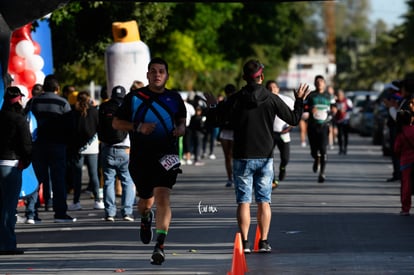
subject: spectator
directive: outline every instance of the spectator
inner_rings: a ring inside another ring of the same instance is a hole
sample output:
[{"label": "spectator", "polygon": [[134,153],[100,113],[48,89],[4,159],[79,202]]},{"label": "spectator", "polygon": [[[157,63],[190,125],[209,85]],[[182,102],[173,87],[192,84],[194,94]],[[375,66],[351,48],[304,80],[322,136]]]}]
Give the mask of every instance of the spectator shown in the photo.
[{"label": "spectator", "polygon": [[[223,121],[220,125],[219,138],[224,155],[225,162],[225,166],[227,178],[226,187],[232,187],[233,185],[232,152],[233,154],[233,131],[230,125],[229,126],[229,121]],[[225,98],[217,103],[221,109],[221,105],[226,104],[226,102],[236,91],[236,87],[232,84],[227,84],[224,89],[225,94]]]},{"label": "spectator", "polygon": [[412,190],[414,165],[414,128],[413,124],[414,120],[413,113],[414,115],[414,98],[409,101],[410,111],[404,110],[398,112],[397,117],[397,134],[394,145],[394,149],[395,155],[399,158],[400,162],[401,179],[400,196],[401,208],[400,215],[405,216],[410,216]]},{"label": "spectator", "polygon": [[3,130],[0,136],[0,255],[9,255],[24,254],[23,250],[17,248],[17,244],[15,232],[16,217],[16,209],[22,184],[22,170],[30,165],[32,149],[32,141],[28,123],[23,113],[22,98],[24,96],[18,87],[11,86],[6,88],[3,104],[0,113],[0,126]]},{"label": "spectator", "polygon": [[109,100],[109,96],[106,85],[105,85],[101,87],[100,93],[100,97],[101,103],[105,102]]},{"label": "spectator", "polygon": [[114,184],[118,177],[122,187],[121,210],[121,214],[124,221],[134,221],[133,212],[133,207],[135,196],[135,187],[128,170],[130,143],[128,132],[113,129],[112,125],[113,117],[115,113],[121,104],[126,94],[125,88],[121,86],[116,86],[112,89],[111,98],[109,101],[102,103],[99,107],[99,118],[98,137],[101,142],[101,160],[104,183],[104,193],[103,191],[105,210],[105,220],[114,222],[117,210]]},{"label": "spectator", "polygon": [[24,113],[26,114],[30,111],[31,107],[31,104],[33,100],[33,98],[43,93],[43,88],[42,84],[35,84],[32,88],[31,93],[32,97],[28,100],[25,107],[24,108]]},{"label": "spectator", "polygon": [[189,98],[185,98],[184,101],[185,106],[187,115],[186,118],[186,127],[185,134],[183,137],[183,163],[187,165],[192,165],[193,163],[191,158],[192,156],[191,152],[193,151],[192,136],[192,131],[190,127],[191,118],[195,115],[195,109],[192,104],[189,103],[187,99]]},{"label": "spectator", "polygon": [[[208,157],[209,159],[213,160],[217,159],[214,153],[216,142],[218,134],[218,128],[211,124],[207,118],[204,124],[204,132],[202,140],[202,154],[201,156],[203,159]],[[203,110],[203,115],[205,118],[205,110]],[[207,155],[207,151],[209,152]]]},{"label": "spectator", "polygon": [[91,184],[95,202],[94,205],[94,209],[104,209],[104,205],[99,195],[98,159],[99,149],[99,143],[97,134],[99,119],[98,111],[96,107],[91,105],[91,99],[89,93],[85,91],[80,91],[77,96],[77,101],[73,107],[73,115],[75,122],[75,129],[73,132],[70,146],[68,151],[72,169],[74,193],[73,202],[69,207],[69,211],[81,210],[80,198],[82,183],[82,169],[84,164],[86,164],[88,170],[89,180]]},{"label": "spectator", "polygon": [[145,86],[143,82],[138,80],[134,80],[130,88],[130,91],[138,90],[138,89],[143,87]]},{"label": "spectator", "polygon": [[205,123],[206,119],[206,118],[203,113],[202,107],[198,106],[195,109],[195,115],[191,117],[190,123],[189,127],[191,131],[191,137],[194,159],[194,165],[197,166],[201,166],[205,164],[201,160],[201,156],[202,144],[203,138],[206,133]]},{"label": "spectator", "polygon": [[76,101],[76,97],[78,93],[78,91],[76,91],[76,89],[74,85],[65,85],[62,90],[62,97],[64,97],[69,103],[71,105],[75,104]]},{"label": "spectator", "polygon": [[[38,133],[36,141],[33,144],[33,167],[39,181],[46,185],[51,181],[53,196],[53,206],[55,222],[75,222],[77,218],[73,218],[67,215],[67,202],[66,204],[67,195],[65,186],[66,164],[66,156],[67,144],[74,128],[74,124],[70,106],[67,100],[58,95],[60,89],[58,81],[54,75],[47,75],[44,80],[43,86],[44,92],[33,99],[32,106],[32,111],[38,123]],[[45,196],[45,204],[50,199]]]},{"label": "spectator", "polygon": [[[394,148],[394,143],[396,136],[396,120],[398,111],[403,110],[409,110],[409,102],[410,98],[414,95],[414,73],[407,73],[402,81],[396,81],[392,82],[400,89],[401,99],[397,100],[389,99],[384,99],[384,105],[388,108],[389,118],[387,121],[390,132],[390,140],[391,148]],[[387,179],[386,181],[389,182],[400,180],[401,174],[399,167],[400,166],[398,157],[395,156],[394,152],[392,152],[393,172],[392,177]]]},{"label": "spectator", "polygon": [[[62,92],[61,96],[67,100],[69,102],[70,106],[74,105],[76,101],[76,97],[78,93],[74,85],[65,85],[62,90]],[[67,192],[72,193],[74,188],[73,183],[73,177],[72,172],[73,168],[71,167],[72,163],[70,159],[67,159],[68,163],[66,165],[66,170],[67,168],[65,179]],[[52,206],[52,204],[49,199],[45,205],[45,210],[48,211]],[[51,191],[51,187],[46,186],[46,188],[50,188],[48,192],[52,195]],[[45,198],[49,196],[49,193],[45,197]],[[44,182],[42,186],[45,186]]]},{"label": "spectator", "polygon": [[[38,209],[40,205],[39,196],[39,191],[37,190],[25,199],[25,204],[26,208],[25,213],[25,224],[34,224],[41,221],[38,214]],[[26,104],[24,110],[24,114],[27,115],[31,110],[31,106],[33,98],[43,93],[43,88],[41,84],[35,84],[33,87],[31,92],[32,96]],[[51,186],[46,186],[42,184],[41,186],[43,194],[47,192],[49,193],[48,195],[49,199],[51,196]],[[51,204],[50,199],[49,202]]]}]

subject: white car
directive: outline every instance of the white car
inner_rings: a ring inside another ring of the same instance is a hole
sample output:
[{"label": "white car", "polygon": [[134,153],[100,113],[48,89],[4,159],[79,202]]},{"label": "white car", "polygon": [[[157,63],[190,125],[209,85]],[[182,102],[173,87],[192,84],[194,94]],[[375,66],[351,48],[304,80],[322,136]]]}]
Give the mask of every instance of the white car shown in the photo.
[{"label": "white car", "polygon": [[350,92],[346,92],[346,96],[351,99],[353,104],[353,108],[350,117],[350,130],[358,133],[364,136],[371,136],[373,128],[373,115],[374,103],[378,96],[378,92],[374,91],[352,91]]}]

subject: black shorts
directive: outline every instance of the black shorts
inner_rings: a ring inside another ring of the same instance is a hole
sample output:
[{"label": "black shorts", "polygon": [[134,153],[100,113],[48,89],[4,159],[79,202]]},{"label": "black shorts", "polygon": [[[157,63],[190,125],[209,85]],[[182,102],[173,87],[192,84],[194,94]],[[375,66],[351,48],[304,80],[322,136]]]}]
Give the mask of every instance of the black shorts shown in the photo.
[{"label": "black shorts", "polygon": [[153,197],[153,191],[155,187],[166,187],[171,189],[176,182],[177,174],[181,172],[180,168],[172,171],[166,171],[159,162],[158,159],[150,158],[144,158],[142,159],[137,159],[130,161],[129,166],[129,171],[132,178],[135,184],[137,193],[140,198],[147,199]]}]

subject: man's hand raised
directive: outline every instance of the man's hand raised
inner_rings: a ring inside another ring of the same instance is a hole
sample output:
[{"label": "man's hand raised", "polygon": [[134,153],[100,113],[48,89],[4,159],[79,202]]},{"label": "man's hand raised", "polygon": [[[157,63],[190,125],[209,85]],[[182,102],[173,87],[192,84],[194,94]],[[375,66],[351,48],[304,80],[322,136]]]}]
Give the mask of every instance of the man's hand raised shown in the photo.
[{"label": "man's hand raised", "polygon": [[310,92],[309,86],[310,85],[306,84],[301,83],[298,88],[299,89],[294,89],[293,91],[295,98],[296,99],[300,99],[304,100],[308,96],[311,91]]}]

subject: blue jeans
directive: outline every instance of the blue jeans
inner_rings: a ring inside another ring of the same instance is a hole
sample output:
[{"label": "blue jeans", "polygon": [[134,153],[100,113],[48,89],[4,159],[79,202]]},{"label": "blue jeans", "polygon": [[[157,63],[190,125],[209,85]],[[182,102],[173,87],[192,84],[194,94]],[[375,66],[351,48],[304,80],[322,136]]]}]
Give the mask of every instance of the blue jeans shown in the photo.
[{"label": "blue jeans", "polygon": [[22,184],[22,171],[16,167],[4,166],[0,166],[0,251],[11,250],[16,250],[16,237],[15,233],[16,215],[16,209]]},{"label": "blue jeans", "polygon": [[259,159],[233,159],[233,175],[235,187],[236,199],[237,203],[251,203],[252,199],[252,192],[254,187],[255,201],[259,203],[271,202],[272,182],[274,174],[273,171],[273,158],[263,158]]},{"label": "blue jeans", "polygon": [[132,215],[135,196],[135,190],[133,181],[128,170],[129,156],[126,148],[119,148],[112,146],[101,146],[101,159],[104,182],[104,198],[105,212],[107,216],[116,216],[117,207],[116,206],[115,183],[116,176],[120,179],[122,187],[121,210],[121,215]]},{"label": "blue jeans", "polygon": [[38,190],[26,198],[26,206],[25,215],[27,219],[33,219],[38,218],[38,208],[40,204],[39,199]]},{"label": "blue jeans", "polygon": [[81,154],[79,158],[73,158],[71,163],[72,167],[74,194],[73,203],[78,203],[80,200],[81,191],[82,183],[82,172],[83,164],[86,164],[88,172],[89,179],[93,188],[93,194],[95,198],[95,201],[99,201],[99,188],[98,165],[98,154]]},{"label": "blue jeans", "polygon": [[32,156],[33,154],[33,167],[39,182],[46,186],[50,186],[50,181],[53,194],[53,209],[55,213],[55,217],[62,217],[66,215],[67,207],[67,201],[66,203],[67,196],[65,180],[66,168],[66,145],[62,144],[36,143],[33,144]]}]

